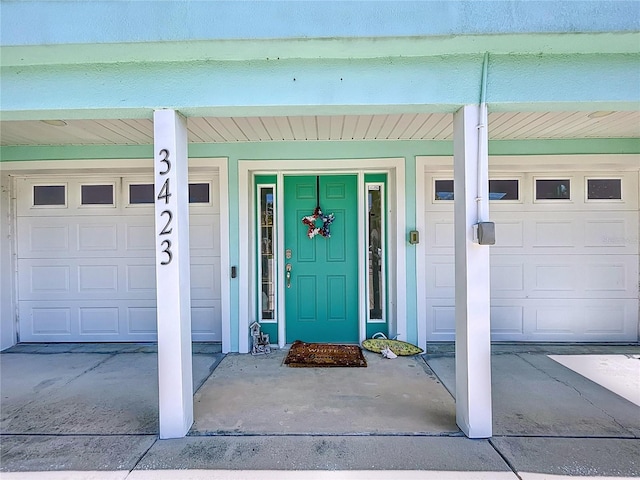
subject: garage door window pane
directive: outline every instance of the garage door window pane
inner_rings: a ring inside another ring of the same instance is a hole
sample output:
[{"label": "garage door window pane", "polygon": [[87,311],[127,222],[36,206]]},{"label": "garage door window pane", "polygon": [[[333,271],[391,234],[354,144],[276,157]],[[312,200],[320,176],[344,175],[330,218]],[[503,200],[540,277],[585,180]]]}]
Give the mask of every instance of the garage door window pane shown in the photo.
[{"label": "garage door window pane", "polygon": [[81,185],[81,201],[82,205],[113,205],[114,203],[113,185]]},{"label": "garage door window pane", "polygon": [[454,200],[454,180],[435,180],[435,200]]},{"label": "garage door window pane", "polygon": [[64,206],[66,203],[65,185],[41,185],[39,186],[34,186],[33,193],[33,202],[34,206],[45,206],[49,205],[56,206]]},{"label": "garage door window pane", "polygon": [[519,200],[518,184],[518,180],[489,180],[489,200]]},{"label": "garage door window pane", "polygon": [[129,204],[154,204],[154,184],[129,184]]},{"label": "garage door window pane", "polygon": [[546,200],[555,199],[566,200],[570,199],[570,179],[536,179],[536,200]]},{"label": "garage door window pane", "polygon": [[210,203],[209,187],[209,183],[195,183],[193,184],[189,184],[189,203]]},{"label": "garage door window pane", "polygon": [[605,200],[614,199],[621,200],[621,179],[588,179],[588,200]]}]

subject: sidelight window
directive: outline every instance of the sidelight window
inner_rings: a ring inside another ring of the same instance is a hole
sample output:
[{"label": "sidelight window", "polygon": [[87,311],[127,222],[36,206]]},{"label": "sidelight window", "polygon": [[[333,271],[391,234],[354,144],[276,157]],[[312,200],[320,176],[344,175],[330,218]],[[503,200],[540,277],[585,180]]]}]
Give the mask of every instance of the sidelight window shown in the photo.
[{"label": "sidelight window", "polygon": [[258,185],[257,191],[258,195],[257,223],[258,233],[258,280],[259,284],[258,301],[260,322],[276,322],[276,316],[276,272],[275,215],[275,185],[269,184]]},{"label": "sidelight window", "polygon": [[367,248],[368,270],[367,276],[368,316],[368,321],[374,323],[384,323],[386,319],[386,303],[385,294],[386,290],[385,279],[385,222],[384,217],[385,205],[384,183],[366,183],[367,197]]}]

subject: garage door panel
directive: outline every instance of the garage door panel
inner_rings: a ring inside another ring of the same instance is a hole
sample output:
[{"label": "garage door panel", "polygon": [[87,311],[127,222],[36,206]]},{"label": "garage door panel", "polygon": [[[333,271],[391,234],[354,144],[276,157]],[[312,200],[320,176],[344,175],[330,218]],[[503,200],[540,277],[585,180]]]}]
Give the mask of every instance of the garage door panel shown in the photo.
[{"label": "garage door panel", "polygon": [[202,299],[219,298],[220,294],[220,284],[219,280],[220,266],[219,259],[197,259],[191,262],[191,293],[192,299]]},{"label": "garage door panel", "polygon": [[89,307],[79,307],[78,311],[79,323],[79,334],[83,336],[90,335],[114,335],[119,336],[120,332],[120,326],[119,324],[120,314],[118,306],[91,306]]},{"label": "garage door panel", "polygon": [[524,263],[515,259],[510,258],[502,261],[492,261],[490,264],[490,273],[491,295],[495,297],[503,296],[522,296],[525,288],[525,282]]},{"label": "garage door panel", "polygon": [[443,298],[452,297],[455,293],[455,267],[453,255],[443,255],[439,256],[431,256],[427,257],[427,271],[431,273],[425,277],[429,290],[435,298]]},{"label": "garage door panel", "polygon": [[521,336],[524,332],[524,307],[521,305],[508,305],[510,304],[501,305],[494,303],[490,307],[491,329],[491,334],[494,339],[502,335],[517,336]]},{"label": "garage door panel", "polygon": [[142,255],[155,256],[155,246],[154,217],[136,217],[134,218],[129,218],[127,223],[124,228],[125,232],[125,244],[124,248],[128,255]]},{"label": "garage door panel", "polygon": [[189,230],[190,242],[190,253],[192,257],[209,256],[213,256],[220,252],[219,237],[219,215],[214,215],[205,217],[201,215],[192,215],[190,218],[190,226]]},{"label": "garage door panel", "polygon": [[427,319],[426,317],[427,328],[430,338],[434,341],[452,341],[455,337],[455,308],[454,304],[450,298],[441,298],[443,299],[434,298],[429,301],[427,305]]},{"label": "garage door panel", "polygon": [[[66,337],[72,334],[71,325],[72,309],[67,306],[54,306],[46,304],[35,305],[21,304],[19,314],[21,320],[26,319],[32,319],[29,323],[31,328],[27,331],[21,330],[21,340],[29,341],[37,336],[50,336],[54,338],[62,336]],[[21,322],[22,325],[27,322]]]},{"label": "garage door panel", "polygon": [[97,251],[103,254],[109,252],[115,253],[119,251],[118,238],[118,226],[116,221],[97,224],[93,222],[82,223],[77,225],[77,250],[80,255],[86,254],[90,255]]},{"label": "garage door panel", "polygon": [[558,220],[554,221],[542,220],[533,220],[531,224],[533,237],[533,241],[532,245],[534,248],[545,247],[565,247],[572,248],[576,245],[576,241],[574,233],[576,230],[576,222],[571,220],[565,221]]},{"label": "garage door panel", "polygon": [[[545,212],[520,211],[516,206],[510,214],[503,212],[491,213],[491,218],[496,224],[496,244],[490,248],[493,254],[509,254],[521,247],[525,254],[573,254],[598,255],[604,252],[608,254],[638,254],[638,236],[637,232],[638,216],[637,211],[559,212],[552,210]],[[519,217],[520,221],[514,220],[514,216]]]},{"label": "garage door panel", "polygon": [[153,340],[157,340],[157,310],[155,304],[152,306],[135,306],[129,305],[126,309],[126,318],[127,334],[133,337],[150,336]]},{"label": "garage door panel", "polygon": [[192,339],[195,341],[222,341],[222,329],[221,304],[221,300],[205,301],[194,300],[192,303]]},{"label": "garage door panel", "polygon": [[635,285],[635,281],[638,277],[638,271],[630,261],[625,262],[621,261],[616,262],[615,257],[611,261],[604,263],[590,263],[583,266],[585,273],[584,278],[584,287],[587,292],[605,292],[611,297],[617,293],[624,295],[632,296]]},{"label": "garage door panel", "polygon": [[[18,251],[18,309],[21,341],[155,341],[157,337],[155,274],[155,252],[156,242],[154,209],[152,205],[128,205],[128,189],[115,188],[115,206],[79,206],[81,184],[112,183],[119,186],[119,179],[93,177],[89,179],[72,178],[61,182],[55,178],[18,180],[18,215],[17,219]],[[190,209],[192,282],[191,282],[193,337],[203,341],[221,341],[220,226],[217,179],[215,175],[210,192],[211,204],[193,204]],[[42,184],[49,185],[63,183],[66,189],[66,204],[61,206],[34,207],[31,202],[33,185]],[[124,186],[139,181],[124,179]]]},{"label": "garage door panel", "polygon": [[127,292],[132,295],[138,295],[143,296],[146,298],[155,298],[156,281],[155,274],[155,265],[150,258],[148,264],[126,264],[126,284]]},{"label": "garage door panel", "polygon": [[[496,244],[490,247],[491,315],[491,331],[493,340],[514,341],[634,341],[638,338],[639,221],[637,172],[623,173],[546,172],[544,177],[571,178],[572,196],[570,200],[535,200],[535,175],[524,172],[519,174],[490,172],[492,176],[520,179],[520,200],[510,202],[490,201],[490,219],[496,223]],[[425,256],[425,309],[428,341],[454,340],[455,336],[455,285],[453,203],[449,201],[434,201],[432,187],[435,178],[452,178],[452,174],[425,172],[426,197],[424,206]],[[623,200],[591,200],[586,198],[584,186],[592,178],[623,178]]]},{"label": "garage door panel", "polygon": [[71,287],[71,268],[67,265],[41,265],[39,264],[26,266],[23,262],[24,268],[29,268],[29,274],[25,277],[26,282],[21,285],[20,291],[22,295],[20,298],[29,298],[24,296],[27,292],[31,295],[39,296],[46,295],[55,295],[56,297],[61,294],[66,294],[70,293]]},{"label": "garage door panel", "polygon": [[58,224],[49,220],[46,220],[39,225],[25,225],[26,228],[19,229],[18,234],[21,240],[18,244],[18,255],[23,256],[31,254],[48,256],[52,254],[68,254],[70,247],[70,238],[69,225]]},{"label": "garage door panel", "polygon": [[513,220],[504,220],[500,221],[496,219],[495,222],[495,229],[497,245],[491,248],[522,248],[525,244],[525,227],[524,222]]},{"label": "garage door panel", "polygon": [[623,304],[610,302],[604,302],[604,304],[592,305],[583,312],[585,322],[581,322],[583,325],[583,333],[586,335],[600,335],[604,334],[611,335],[623,335],[627,328],[629,314],[629,307]]},{"label": "garage door panel", "polygon": [[78,265],[77,269],[78,273],[78,293],[81,295],[85,294],[89,296],[117,295],[119,290],[118,273],[119,265],[101,265]]}]

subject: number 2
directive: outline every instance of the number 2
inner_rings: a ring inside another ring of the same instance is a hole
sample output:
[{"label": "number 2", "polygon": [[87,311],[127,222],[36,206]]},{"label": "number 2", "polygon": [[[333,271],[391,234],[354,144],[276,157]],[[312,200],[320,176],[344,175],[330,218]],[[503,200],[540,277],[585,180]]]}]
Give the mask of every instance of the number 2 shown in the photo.
[{"label": "number 2", "polygon": [[172,220],[172,215],[171,211],[167,210],[165,210],[161,212],[161,216],[165,215],[163,214],[168,214],[168,219],[164,227],[159,234],[160,235],[164,235],[171,234],[172,232],[172,228],[168,228]]}]

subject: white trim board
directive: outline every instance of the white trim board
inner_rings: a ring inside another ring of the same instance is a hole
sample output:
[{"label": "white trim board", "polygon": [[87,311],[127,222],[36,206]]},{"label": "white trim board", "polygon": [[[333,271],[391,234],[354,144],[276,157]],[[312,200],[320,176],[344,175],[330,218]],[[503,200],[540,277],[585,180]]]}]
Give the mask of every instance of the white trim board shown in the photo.
[{"label": "white trim board", "polygon": [[[364,182],[364,173],[389,172],[389,191],[390,199],[388,208],[393,212],[389,219],[389,232],[395,232],[396,236],[389,244],[390,249],[395,244],[395,250],[390,252],[390,264],[395,265],[395,273],[389,272],[389,285],[393,291],[389,299],[390,307],[389,325],[394,326],[399,338],[406,339],[407,324],[406,317],[406,257],[405,234],[406,227],[405,172],[405,158],[393,158],[389,159],[364,159],[324,160],[320,162],[294,162],[286,160],[259,161],[253,160],[238,160],[239,188],[239,270],[250,274],[240,276],[239,289],[239,352],[244,353],[249,352],[249,326],[255,318],[255,273],[252,267],[254,260],[252,223],[254,219],[253,199],[254,195],[253,176],[257,174],[278,174],[278,186],[277,201],[282,205],[282,196],[283,176],[292,174],[327,173],[349,173],[358,174],[359,184]],[[283,271],[284,247],[280,241],[278,271]],[[284,322],[279,320],[279,343],[284,347]],[[359,324],[361,341],[366,334],[365,318],[361,318]],[[282,236],[283,218],[278,218],[278,235]],[[280,296],[278,310],[282,316],[283,307]],[[279,292],[284,288],[283,282],[279,275]],[[364,298],[363,293],[359,291],[360,298]],[[358,289],[364,288],[361,284]]]}]

